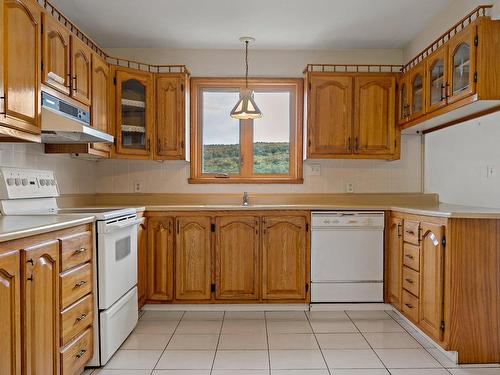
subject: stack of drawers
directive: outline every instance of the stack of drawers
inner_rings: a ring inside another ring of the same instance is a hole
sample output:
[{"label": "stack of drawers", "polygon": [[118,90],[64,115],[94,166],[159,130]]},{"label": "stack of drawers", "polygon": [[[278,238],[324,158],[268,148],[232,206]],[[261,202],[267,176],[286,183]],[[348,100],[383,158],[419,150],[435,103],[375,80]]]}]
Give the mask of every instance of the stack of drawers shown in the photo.
[{"label": "stack of drawers", "polygon": [[402,310],[408,318],[417,323],[419,322],[419,314],[420,279],[420,223],[416,221],[404,220],[403,228],[403,248],[402,293]]},{"label": "stack of drawers", "polygon": [[61,375],[68,375],[77,374],[93,355],[92,327],[94,311],[92,289],[92,247],[93,240],[91,231],[85,231],[60,239],[60,264],[61,268],[60,279],[60,359]]}]

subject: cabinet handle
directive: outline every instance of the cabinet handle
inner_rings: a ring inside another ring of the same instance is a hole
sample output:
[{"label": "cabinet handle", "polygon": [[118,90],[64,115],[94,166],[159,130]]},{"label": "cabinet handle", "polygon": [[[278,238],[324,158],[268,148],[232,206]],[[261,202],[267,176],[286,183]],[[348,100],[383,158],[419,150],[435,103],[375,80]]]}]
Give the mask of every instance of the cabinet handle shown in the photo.
[{"label": "cabinet handle", "polygon": [[401,227],[401,224],[397,224],[397,236],[400,237],[402,236],[401,229],[402,225]]},{"label": "cabinet handle", "polygon": [[440,101],[444,101],[442,100],[446,99],[446,93],[444,93],[445,88],[446,90],[446,86],[445,84],[441,84],[441,94]]},{"label": "cabinet handle", "polygon": [[412,230],[406,230],[405,232],[410,235],[415,235],[415,232]]},{"label": "cabinet handle", "polygon": [[358,137],[355,137],[355,147],[354,145],[355,151],[357,151],[359,150],[359,142]]},{"label": "cabinet handle", "polygon": [[404,256],[410,259],[413,260],[414,260],[414,256],[407,254]]},{"label": "cabinet handle", "polygon": [[4,115],[6,118],[6,103],[5,105],[6,100],[6,96],[4,95],[5,96],[1,96],[0,99],[1,100],[3,101],[2,106],[3,109],[1,113],[0,111],[0,114]]},{"label": "cabinet handle", "polygon": [[74,85],[73,89],[76,93],[77,89],[77,77],[76,75],[73,77]]},{"label": "cabinet handle", "polygon": [[414,307],[412,304],[406,303],[405,303],[405,307],[406,306],[411,309],[415,308]]},{"label": "cabinet handle", "polygon": [[346,147],[347,145],[347,150],[350,151],[351,151],[351,137],[348,137]]},{"label": "cabinet handle", "polygon": [[34,263],[34,262],[32,258],[30,258],[26,261],[26,263],[30,263],[33,267]]},{"label": "cabinet handle", "polygon": [[86,315],[88,314],[84,313],[82,314],[75,319],[76,322],[79,322],[83,320],[88,316]]},{"label": "cabinet handle", "polygon": [[413,284],[414,283],[413,280],[407,278],[404,280],[410,284]]},{"label": "cabinet handle", "polygon": [[69,74],[67,75],[68,79],[68,85],[66,87],[71,90],[71,74]]},{"label": "cabinet handle", "polygon": [[138,225],[144,230],[146,229],[146,228],[145,224],[142,223]]},{"label": "cabinet handle", "polygon": [[83,349],[81,350],[74,356],[78,359],[82,357],[87,351],[86,349]]},{"label": "cabinet handle", "polygon": [[34,281],[34,278],[32,273],[27,279],[29,281]]},{"label": "cabinet handle", "polygon": [[78,288],[86,284],[88,282],[84,280],[80,280],[82,281],[77,281],[79,282],[75,283],[75,288]]},{"label": "cabinet handle", "polygon": [[74,251],[74,254],[78,255],[79,254],[86,252],[87,249],[83,247],[80,248]]}]

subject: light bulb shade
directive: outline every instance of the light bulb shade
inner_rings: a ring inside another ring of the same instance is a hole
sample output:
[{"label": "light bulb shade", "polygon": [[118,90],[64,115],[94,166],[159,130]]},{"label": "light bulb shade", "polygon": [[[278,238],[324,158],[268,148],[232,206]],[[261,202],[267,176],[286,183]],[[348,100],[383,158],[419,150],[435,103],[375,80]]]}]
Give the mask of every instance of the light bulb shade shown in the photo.
[{"label": "light bulb shade", "polygon": [[243,120],[250,119],[254,119],[261,118],[262,114],[260,110],[256,104],[253,97],[253,90],[247,89],[241,89],[240,94],[240,99],[231,111],[230,116],[233,118]]}]

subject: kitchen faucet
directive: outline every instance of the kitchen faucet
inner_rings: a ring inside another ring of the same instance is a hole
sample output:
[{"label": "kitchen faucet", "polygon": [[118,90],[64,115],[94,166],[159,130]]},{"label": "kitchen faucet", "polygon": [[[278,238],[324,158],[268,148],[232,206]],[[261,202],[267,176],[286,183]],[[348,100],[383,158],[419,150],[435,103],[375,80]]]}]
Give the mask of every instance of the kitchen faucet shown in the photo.
[{"label": "kitchen faucet", "polygon": [[249,204],[249,199],[248,192],[244,192],[243,195],[242,207],[243,206],[248,206]]}]

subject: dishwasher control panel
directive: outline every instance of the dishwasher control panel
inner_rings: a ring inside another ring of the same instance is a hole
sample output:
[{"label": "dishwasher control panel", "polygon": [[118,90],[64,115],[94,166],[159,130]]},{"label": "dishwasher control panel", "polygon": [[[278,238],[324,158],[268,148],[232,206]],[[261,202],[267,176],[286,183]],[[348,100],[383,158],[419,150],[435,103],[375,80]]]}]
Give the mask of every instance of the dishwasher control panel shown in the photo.
[{"label": "dishwasher control panel", "polygon": [[320,211],[318,212],[312,212],[312,228],[350,227],[363,227],[384,228],[384,212],[362,211],[340,211],[330,212]]}]

